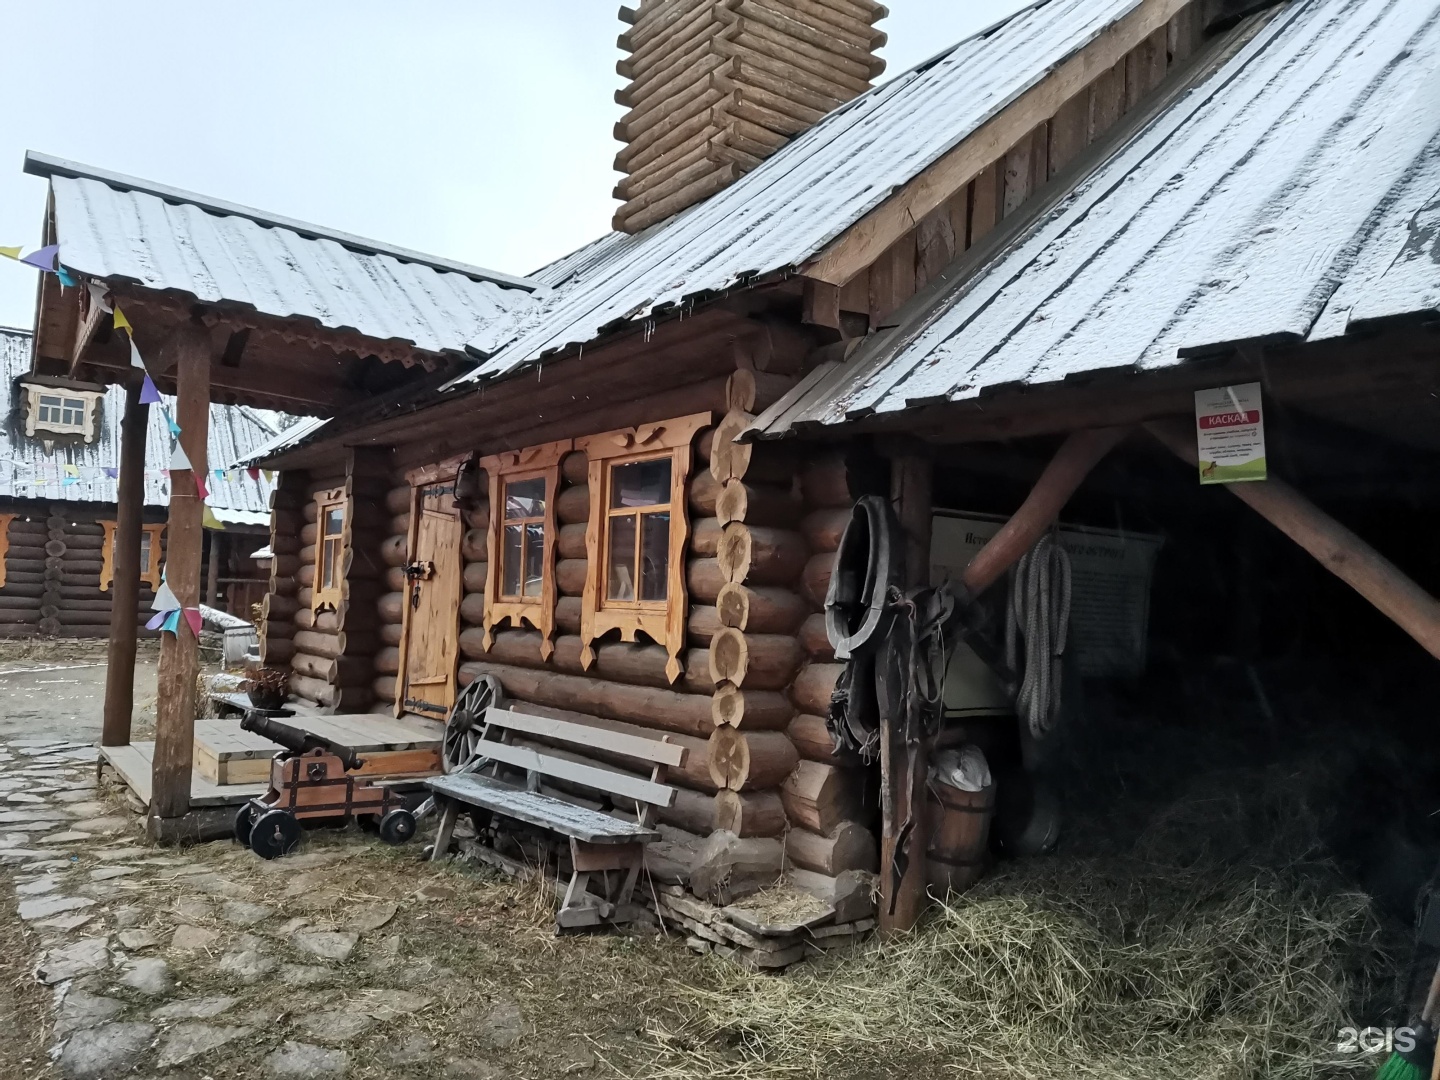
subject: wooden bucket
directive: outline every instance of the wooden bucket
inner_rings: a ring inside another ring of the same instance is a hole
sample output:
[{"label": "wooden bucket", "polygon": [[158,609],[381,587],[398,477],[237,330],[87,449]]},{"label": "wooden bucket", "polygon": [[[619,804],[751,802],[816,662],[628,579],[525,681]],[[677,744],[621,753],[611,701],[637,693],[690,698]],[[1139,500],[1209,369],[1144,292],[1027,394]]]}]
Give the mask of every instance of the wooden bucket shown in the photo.
[{"label": "wooden bucket", "polygon": [[989,831],[994,814],[995,792],[993,784],[978,792],[967,792],[941,782],[933,782],[929,787],[928,810],[930,818],[930,838],[927,847],[926,881],[932,894],[942,898],[947,892],[963,893],[983,876],[988,848]]}]

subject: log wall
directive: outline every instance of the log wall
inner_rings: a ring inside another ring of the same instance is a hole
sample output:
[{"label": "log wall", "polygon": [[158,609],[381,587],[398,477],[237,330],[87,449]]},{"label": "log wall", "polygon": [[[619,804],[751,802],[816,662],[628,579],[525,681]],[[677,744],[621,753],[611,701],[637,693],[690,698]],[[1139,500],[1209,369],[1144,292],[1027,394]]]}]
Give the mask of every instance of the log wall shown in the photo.
[{"label": "log wall", "polygon": [[[115,519],[115,508],[112,504],[9,502],[0,505],[0,512],[16,515],[8,524],[4,585],[0,587],[0,637],[47,636],[101,638],[109,636],[113,590],[100,590],[104,530],[101,521]],[[147,582],[142,581],[137,616],[143,636],[155,634],[142,628],[151,616],[150,603],[154,596]],[[150,511],[146,522],[164,521],[163,513]],[[155,557],[163,560],[164,542]]]}]

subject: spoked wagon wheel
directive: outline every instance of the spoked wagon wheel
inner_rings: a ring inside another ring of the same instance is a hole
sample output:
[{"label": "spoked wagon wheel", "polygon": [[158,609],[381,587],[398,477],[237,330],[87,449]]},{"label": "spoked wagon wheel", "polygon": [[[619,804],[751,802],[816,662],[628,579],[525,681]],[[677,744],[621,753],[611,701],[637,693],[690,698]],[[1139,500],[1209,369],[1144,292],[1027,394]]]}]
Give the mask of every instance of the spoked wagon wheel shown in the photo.
[{"label": "spoked wagon wheel", "polygon": [[475,757],[483,729],[483,720],[486,709],[503,705],[504,692],[498,680],[489,674],[474,679],[459,695],[446,722],[442,745],[442,766],[446,774],[457,772]]}]

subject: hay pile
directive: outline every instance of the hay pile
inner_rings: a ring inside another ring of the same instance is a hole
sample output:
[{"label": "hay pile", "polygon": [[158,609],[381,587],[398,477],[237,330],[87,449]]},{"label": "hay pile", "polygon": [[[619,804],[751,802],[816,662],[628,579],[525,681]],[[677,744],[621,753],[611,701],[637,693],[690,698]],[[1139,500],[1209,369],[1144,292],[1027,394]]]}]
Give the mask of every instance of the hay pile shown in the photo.
[{"label": "hay pile", "polygon": [[1059,856],[1003,864],[969,894],[954,898],[914,935],[808,964],[779,979],[723,967],[716,987],[679,989],[682,1025],[650,1031],[671,1062],[679,1052],[685,1064],[656,1075],[755,1077],[977,1076],[988,1079],[1241,1080],[1372,1076],[1380,1059],[1336,1055],[1338,1031],[1353,1020],[1402,1023],[1394,925],[1383,925],[1371,901],[1326,858],[1320,834],[1336,795],[1324,753],[1271,765],[1213,768],[1237,757],[1194,753],[1183,758],[1195,772],[1183,778],[1155,775],[1153,756],[1142,785],[1121,774],[1109,794],[1067,792],[1071,815],[1066,847]]}]

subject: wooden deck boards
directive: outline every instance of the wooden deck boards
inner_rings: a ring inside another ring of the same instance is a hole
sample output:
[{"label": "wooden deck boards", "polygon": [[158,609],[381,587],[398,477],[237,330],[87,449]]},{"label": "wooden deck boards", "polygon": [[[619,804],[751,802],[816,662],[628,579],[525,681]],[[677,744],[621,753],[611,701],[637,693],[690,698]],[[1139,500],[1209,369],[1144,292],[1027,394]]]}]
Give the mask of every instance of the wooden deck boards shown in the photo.
[{"label": "wooden deck boards", "polygon": [[[326,716],[302,715],[280,718],[279,722],[358,751],[366,762],[358,772],[370,776],[417,774],[431,775],[440,771],[439,753],[444,726],[424,719],[387,717],[374,714],[341,715]],[[236,719],[204,719],[195,723],[194,763],[197,771],[212,785],[258,784],[268,781],[271,760],[282,748],[277,743],[242,729]]]},{"label": "wooden deck boards", "polygon": [[[135,742],[126,746],[102,747],[100,752],[103,759],[111,764],[138,798],[148,807],[151,799],[151,772],[154,742]],[[251,798],[266,794],[268,783],[216,785],[197,772],[192,772],[190,803],[194,807],[216,807],[241,804]]]}]

